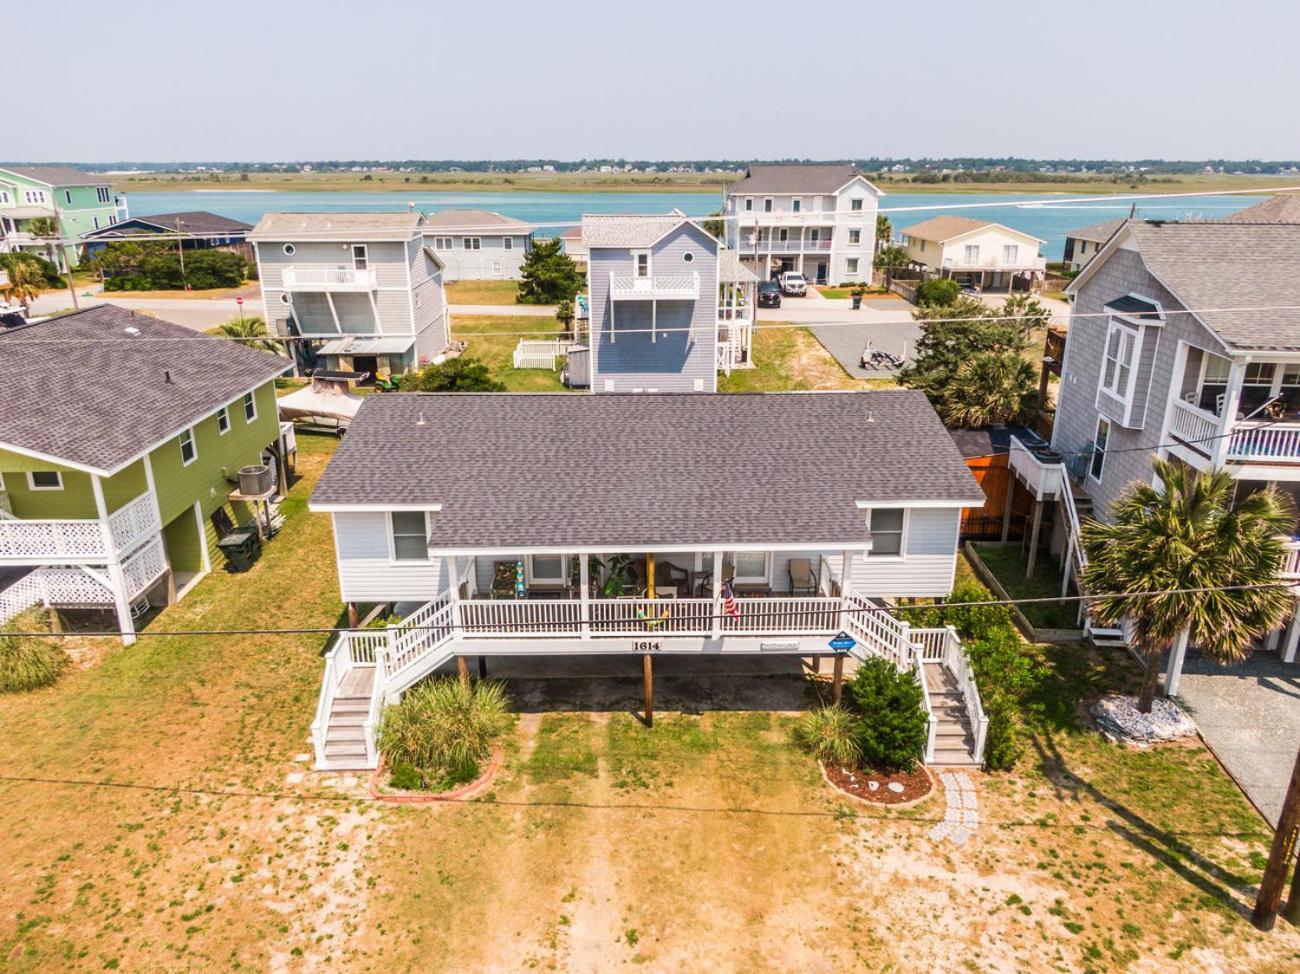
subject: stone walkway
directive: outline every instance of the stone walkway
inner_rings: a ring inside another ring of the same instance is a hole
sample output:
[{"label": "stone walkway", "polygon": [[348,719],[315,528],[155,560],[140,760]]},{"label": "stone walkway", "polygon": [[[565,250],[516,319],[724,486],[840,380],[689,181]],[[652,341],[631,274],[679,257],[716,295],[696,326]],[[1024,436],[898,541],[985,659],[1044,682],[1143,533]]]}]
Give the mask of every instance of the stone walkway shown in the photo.
[{"label": "stone walkway", "polygon": [[929,833],[930,838],[936,842],[947,840],[958,846],[963,846],[973,835],[979,824],[978,798],[970,778],[966,773],[945,771],[938,774],[945,791],[946,810],[944,820],[932,828]]},{"label": "stone walkway", "polygon": [[1273,826],[1277,823],[1283,799],[1300,744],[1300,663],[1285,664],[1275,653],[1259,652],[1242,664],[1222,667],[1199,655],[1188,656],[1182,677],[1179,699],[1200,730],[1202,736],[1240,786]]}]

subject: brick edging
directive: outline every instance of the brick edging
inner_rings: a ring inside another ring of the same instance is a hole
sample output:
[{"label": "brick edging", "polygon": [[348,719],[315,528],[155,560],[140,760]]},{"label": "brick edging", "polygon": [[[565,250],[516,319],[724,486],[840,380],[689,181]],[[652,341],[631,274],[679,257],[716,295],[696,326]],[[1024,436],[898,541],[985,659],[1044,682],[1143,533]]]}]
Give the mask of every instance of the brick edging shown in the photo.
[{"label": "brick edging", "polygon": [[450,790],[433,794],[419,794],[407,792],[396,794],[389,794],[381,792],[378,787],[379,776],[384,772],[385,763],[383,757],[370,777],[368,789],[371,798],[383,802],[406,805],[444,803],[449,802],[466,801],[472,798],[492,781],[503,760],[503,749],[499,746],[494,746],[488,766],[475,780]]}]

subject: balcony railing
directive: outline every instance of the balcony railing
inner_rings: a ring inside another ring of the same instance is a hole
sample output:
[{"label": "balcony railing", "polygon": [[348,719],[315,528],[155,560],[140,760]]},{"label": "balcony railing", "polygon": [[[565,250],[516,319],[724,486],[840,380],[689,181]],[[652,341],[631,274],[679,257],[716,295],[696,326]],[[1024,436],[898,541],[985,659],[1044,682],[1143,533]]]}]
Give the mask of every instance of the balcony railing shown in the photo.
[{"label": "balcony railing", "polygon": [[613,300],[697,300],[700,294],[700,285],[698,273],[640,277],[631,275],[620,275],[610,272],[610,295]]},{"label": "balcony railing", "polygon": [[[784,241],[764,239],[758,240],[756,245],[759,252],[778,253],[824,252],[831,250],[832,242],[830,238],[820,238],[816,240],[788,240]],[[753,250],[756,244],[750,243],[743,249]]]},{"label": "balcony railing", "polygon": [[1212,452],[1213,440],[1219,433],[1221,419],[1216,415],[1183,400],[1176,398],[1170,420],[1170,431],[1171,435],[1207,456]]},{"label": "balcony railing", "polygon": [[1285,580],[1292,582],[1300,582],[1300,539],[1292,538],[1283,538],[1285,549],[1282,566],[1280,573]]},{"label": "balcony railing", "polygon": [[987,257],[965,258],[944,258],[942,264],[943,269],[958,270],[1045,270],[1047,258],[1039,256],[1006,260],[1000,255],[991,255]]},{"label": "balcony railing", "polygon": [[[46,564],[70,561],[86,562],[107,561],[109,552],[101,523],[94,519],[22,519],[6,517],[0,521],[0,561],[12,564]],[[109,527],[117,553],[126,552],[161,529],[152,494],[146,491],[109,515]]]},{"label": "balcony railing", "polygon": [[1232,429],[1227,448],[1227,459],[1236,462],[1295,463],[1300,462],[1300,424],[1279,424],[1237,423]]},{"label": "balcony railing", "polygon": [[298,290],[317,291],[321,290],[344,291],[361,291],[374,290],[376,286],[376,278],[374,269],[361,269],[346,267],[318,267],[298,265],[290,265],[283,268],[281,272],[283,288],[287,290]]}]

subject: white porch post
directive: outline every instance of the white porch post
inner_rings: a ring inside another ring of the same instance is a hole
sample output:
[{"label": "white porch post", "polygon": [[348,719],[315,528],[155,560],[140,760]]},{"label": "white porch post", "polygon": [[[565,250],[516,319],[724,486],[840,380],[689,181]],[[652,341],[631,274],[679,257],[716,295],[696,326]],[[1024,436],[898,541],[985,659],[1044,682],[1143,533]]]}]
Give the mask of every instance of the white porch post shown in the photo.
[{"label": "white porch post", "polygon": [[1300,611],[1292,619],[1288,628],[1286,640],[1282,652],[1282,662],[1292,663],[1296,661],[1297,653],[1297,645],[1300,641]]},{"label": "white porch post", "polygon": [[842,553],[841,576],[841,588],[840,597],[841,601],[840,624],[840,629],[845,629],[849,615],[847,610],[848,598],[851,586],[850,582],[854,556],[854,552],[845,549]]},{"label": "white porch post", "polygon": [[1178,691],[1185,654],[1189,638],[1189,630],[1184,628],[1175,640],[1171,649],[1165,680],[1165,695],[1171,697],[1176,695]]},{"label": "white porch post", "polygon": [[1219,438],[1213,441],[1213,448],[1211,452],[1212,470],[1221,470],[1225,462],[1231,441],[1229,434],[1235,423],[1239,407],[1245,372],[1249,359],[1233,360],[1230,370],[1224,401],[1223,413],[1218,430]]},{"label": "white porch post", "polygon": [[453,640],[459,640],[463,635],[461,628],[461,602],[459,590],[459,582],[455,558],[451,556],[444,556],[444,569],[447,579],[447,587],[451,619],[453,630]]},{"label": "white porch post", "polygon": [[[611,345],[616,341],[616,311],[617,303],[611,295],[610,301],[609,334]],[[614,279],[614,277],[611,271],[610,283],[612,291]]]},{"label": "white porch post", "polygon": [[124,646],[132,645],[136,640],[135,631],[126,588],[126,581],[108,519],[108,513],[104,497],[101,478],[97,475],[92,475],[91,480],[94,499],[107,553],[107,567],[121,636]]},{"label": "white porch post", "polygon": [[590,577],[589,555],[579,554],[580,609],[580,635],[582,639],[590,639],[591,604],[590,599]]},{"label": "white porch post", "polygon": [[657,343],[657,300],[652,300],[652,316],[651,339],[652,343]]},{"label": "white porch post", "polygon": [[722,621],[721,617],[722,605],[722,593],[723,553],[718,549],[712,553],[713,561],[713,589],[712,598],[713,602],[711,616],[711,636],[715,639],[721,638],[722,632]]}]

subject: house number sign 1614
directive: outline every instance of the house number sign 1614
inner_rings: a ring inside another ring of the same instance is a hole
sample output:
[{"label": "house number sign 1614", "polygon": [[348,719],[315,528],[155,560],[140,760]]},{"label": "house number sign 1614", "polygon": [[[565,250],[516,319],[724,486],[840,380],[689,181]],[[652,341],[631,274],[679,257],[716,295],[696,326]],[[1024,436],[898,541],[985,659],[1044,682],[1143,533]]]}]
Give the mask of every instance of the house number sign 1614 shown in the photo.
[{"label": "house number sign 1614", "polygon": [[662,642],[655,640],[641,640],[632,642],[632,652],[644,653],[657,652],[662,649]]}]

